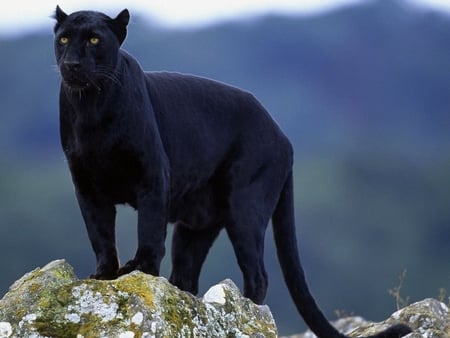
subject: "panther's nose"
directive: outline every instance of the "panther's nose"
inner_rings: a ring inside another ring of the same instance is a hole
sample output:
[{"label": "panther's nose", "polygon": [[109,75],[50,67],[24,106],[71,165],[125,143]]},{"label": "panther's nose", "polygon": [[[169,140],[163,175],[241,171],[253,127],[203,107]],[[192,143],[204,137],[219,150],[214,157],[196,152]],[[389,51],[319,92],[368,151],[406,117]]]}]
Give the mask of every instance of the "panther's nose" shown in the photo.
[{"label": "panther's nose", "polygon": [[65,62],[64,60],[64,65],[69,71],[76,72],[80,69],[80,62],[76,60],[66,60]]}]

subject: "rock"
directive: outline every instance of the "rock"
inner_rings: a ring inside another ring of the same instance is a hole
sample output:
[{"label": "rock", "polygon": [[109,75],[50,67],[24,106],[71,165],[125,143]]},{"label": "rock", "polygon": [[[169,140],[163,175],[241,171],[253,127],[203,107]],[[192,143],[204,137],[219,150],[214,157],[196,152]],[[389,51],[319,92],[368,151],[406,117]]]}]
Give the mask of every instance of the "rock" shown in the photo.
[{"label": "rock", "polygon": [[237,287],[228,279],[210,289],[203,299],[197,298],[174,287],[164,278],[151,276],[137,271],[112,281],[86,280],[79,280],[74,273],[72,267],[63,260],[58,260],[50,263],[27,274],[12,285],[9,291],[0,301],[0,338],[19,337],[37,338],[42,337],[77,337],[117,337],[122,338],[147,337],[277,337],[277,331],[273,318],[267,306],[259,306],[242,297]]},{"label": "rock", "polygon": [[[268,306],[257,306],[242,296],[232,281],[226,280],[214,286],[200,299],[179,290],[162,277],[154,277],[137,271],[112,281],[86,280],[79,280],[74,273],[72,267],[63,260],[58,260],[25,275],[13,284],[8,292],[0,301],[0,338],[27,337],[31,338],[48,337],[81,338],[86,337],[116,337],[120,338],[149,337],[221,337],[252,338],[277,337],[277,330]],[[407,324],[415,331],[404,338],[450,338],[450,316],[448,306],[434,299],[426,299],[399,310],[386,320],[380,323],[369,322],[359,317],[342,318],[333,323],[338,329],[352,337],[357,337],[373,335],[396,323],[402,322]],[[289,338],[311,338],[316,337],[309,331],[303,334],[293,336]]]},{"label": "rock", "polygon": [[[400,322],[407,324],[413,329],[413,332],[403,338],[450,338],[450,314],[449,309],[445,304],[434,299],[425,299],[425,300],[412,304],[394,313],[391,317],[384,321],[379,323],[368,322],[360,317],[352,317],[340,319],[332,323],[341,331],[351,337],[363,337],[373,335],[391,326]],[[309,331],[305,333],[284,338],[312,338],[317,337]]]},{"label": "rock", "polygon": [[[341,332],[347,334],[356,328],[365,325],[371,324],[371,322],[367,321],[361,317],[354,316],[356,317],[350,317],[342,318],[332,322],[333,326],[337,328]],[[282,337],[280,338],[318,338],[310,331],[312,330],[308,330],[304,333],[288,336]]]},{"label": "rock", "polygon": [[414,303],[396,312],[384,322],[376,324],[372,324],[364,328],[364,327],[359,328],[352,332],[352,336],[356,337],[359,335],[368,335],[373,334],[377,331],[399,322],[406,323],[415,331],[404,337],[411,338],[417,338],[421,337],[428,338],[450,338],[450,316],[449,309],[445,304],[431,298],[418,302]]}]

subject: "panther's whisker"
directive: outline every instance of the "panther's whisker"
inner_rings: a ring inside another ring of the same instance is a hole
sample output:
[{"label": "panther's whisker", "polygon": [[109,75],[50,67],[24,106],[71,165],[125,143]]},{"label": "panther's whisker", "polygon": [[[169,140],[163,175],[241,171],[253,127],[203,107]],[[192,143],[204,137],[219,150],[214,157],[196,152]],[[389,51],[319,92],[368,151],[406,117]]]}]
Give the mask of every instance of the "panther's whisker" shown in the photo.
[{"label": "panther's whisker", "polygon": [[117,75],[109,69],[107,68],[111,68],[112,70],[112,67],[109,67],[103,66],[97,68],[94,73],[98,75],[100,77],[102,77],[113,82],[114,83],[120,86],[121,86],[121,83]]},{"label": "panther's whisker", "polygon": [[100,84],[99,86],[94,79],[88,78],[89,82],[90,85],[91,83],[92,87],[93,85],[95,89],[100,92],[101,90]]},{"label": "panther's whisker", "polygon": [[55,65],[52,65],[51,67],[56,73],[61,74],[61,72],[59,67],[56,63]]}]

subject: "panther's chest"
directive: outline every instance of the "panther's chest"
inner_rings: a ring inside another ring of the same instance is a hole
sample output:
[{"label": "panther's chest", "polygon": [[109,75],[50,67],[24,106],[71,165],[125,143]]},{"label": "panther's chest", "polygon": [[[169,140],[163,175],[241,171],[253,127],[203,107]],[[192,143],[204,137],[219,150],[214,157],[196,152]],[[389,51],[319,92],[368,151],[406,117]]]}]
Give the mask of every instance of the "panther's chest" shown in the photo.
[{"label": "panther's chest", "polygon": [[142,157],[137,150],[123,144],[117,143],[106,143],[99,140],[96,144],[92,139],[88,142],[79,142],[73,144],[73,148],[66,153],[70,164],[76,185],[87,185],[90,191],[94,191],[107,198],[116,204],[125,203],[135,206],[137,192],[143,180],[145,170]]}]

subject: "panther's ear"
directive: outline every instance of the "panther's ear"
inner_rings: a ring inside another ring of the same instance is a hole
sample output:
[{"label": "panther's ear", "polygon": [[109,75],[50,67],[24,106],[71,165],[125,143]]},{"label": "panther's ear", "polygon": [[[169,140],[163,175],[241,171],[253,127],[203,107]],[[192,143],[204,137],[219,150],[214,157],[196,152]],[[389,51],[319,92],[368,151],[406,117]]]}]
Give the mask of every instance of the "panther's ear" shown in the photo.
[{"label": "panther's ear", "polygon": [[53,18],[57,20],[57,24],[56,22],[54,29],[54,32],[56,32],[60,25],[64,22],[68,15],[57,5]]},{"label": "panther's ear", "polygon": [[127,34],[127,28],[126,28],[129,22],[130,16],[128,9],[124,9],[123,11],[118,14],[116,18],[112,20],[113,26],[112,24],[112,28],[120,43],[121,45],[123,42]]},{"label": "panther's ear", "polygon": [[118,23],[119,23],[126,27],[127,26],[129,22],[130,16],[128,9],[125,9],[121,11],[114,20]]}]

